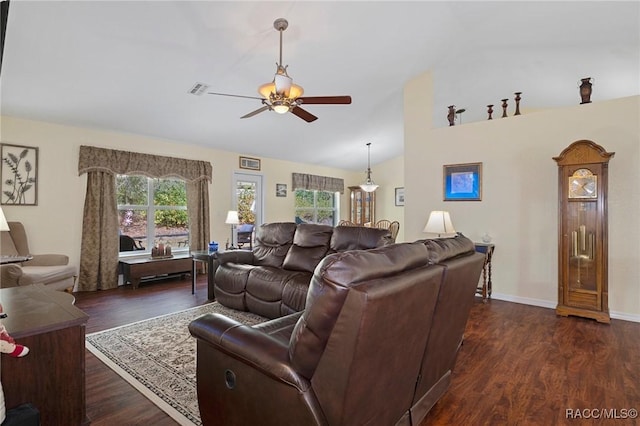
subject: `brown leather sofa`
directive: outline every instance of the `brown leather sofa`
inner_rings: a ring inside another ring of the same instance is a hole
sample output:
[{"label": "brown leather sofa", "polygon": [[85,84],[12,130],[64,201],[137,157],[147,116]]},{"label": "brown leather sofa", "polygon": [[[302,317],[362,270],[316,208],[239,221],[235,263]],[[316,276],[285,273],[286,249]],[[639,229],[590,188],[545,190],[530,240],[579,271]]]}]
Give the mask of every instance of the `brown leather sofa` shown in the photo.
[{"label": "brown leather sofa", "polygon": [[197,338],[197,394],[203,425],[418,425],[447,390],[485,257],[475,252],[473,243],[462,235],[448,240],[433,240],[396,244],[365,251],[359,250],[333,254],[323,259],[314,273],[309,290],[305,310],[252,327],[246,326],[222,315],[208,314],[193,321],[189,326],[190,333]]},{"label": "brown leather sofa", "polygon": [[238,310],[249,311],[268,318],[275,318],[303,310],[310,281],[316,266],[327,254],[357,249],[369,249],[393,243],[389,230],[360,227],[331,226],[315,224],[298,224],[290,222],[264,224],[256,229],[256,240],[252,250],[233,250],[217,254],[211,272],[215,298],[219,303]]}]

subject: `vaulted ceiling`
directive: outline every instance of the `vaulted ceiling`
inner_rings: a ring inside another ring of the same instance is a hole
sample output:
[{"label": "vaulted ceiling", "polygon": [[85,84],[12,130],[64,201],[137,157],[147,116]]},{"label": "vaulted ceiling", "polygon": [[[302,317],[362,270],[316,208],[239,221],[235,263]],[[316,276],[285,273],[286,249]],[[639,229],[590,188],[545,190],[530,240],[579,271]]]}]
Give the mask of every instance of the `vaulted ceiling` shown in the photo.
[{"label": "vaulted ceiling", "polygon": [[[499,110],[500,99],[508,97],[512,115],[514,92],[522,92],[521,111],[526,112],[579,104],[578,83],[581,77],[594,77],[594,102],[640,94],[640,2],[417,2],[197,1],[97,1],[75,2],[13,0],[10,6],[0,83],[1,114],[78,126],[140,134],[179,142],[190,143],[257,156],[357,170],[366,168],[366,142],[371,142],[372,164],[403,154],[403,87],[407,80],[430,69],[434,82],[433,112],[433,126],[447,126],[447,105],[466,110],[460,117],[462,124],[486,119],[487,103]],[[308,105],[304,108],[320,118],[310,124],[291,114],[281,115],[268,111],[243,120],[239,117],[260,107],[260,100],[187,93],[196,82],[205,83],[209,91],[258,97],[257,87],[272,80],[278,58],[279,36],[272,23],[279,16],[288,19],[289,27],[283,34],[283,62],[294,82],[304,87],[306,96],[352,95],[352,105]]]}]

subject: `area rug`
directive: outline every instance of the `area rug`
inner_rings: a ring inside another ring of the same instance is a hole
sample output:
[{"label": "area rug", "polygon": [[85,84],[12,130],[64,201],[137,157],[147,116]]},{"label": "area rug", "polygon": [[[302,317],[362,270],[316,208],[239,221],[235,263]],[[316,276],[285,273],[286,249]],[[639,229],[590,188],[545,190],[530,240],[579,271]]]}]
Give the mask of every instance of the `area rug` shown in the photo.
[{"label": "area rug", "polygon": [[86,347],[91,352],[181,425],[201,425],[196,390],[196,339],[191,336],[188,330],[188,324],[197,317],[207,313],[220,313],[248,325],[253,325],[268,320],[252,313],[236,311],[214,302],[202,306],[86,335]]}]

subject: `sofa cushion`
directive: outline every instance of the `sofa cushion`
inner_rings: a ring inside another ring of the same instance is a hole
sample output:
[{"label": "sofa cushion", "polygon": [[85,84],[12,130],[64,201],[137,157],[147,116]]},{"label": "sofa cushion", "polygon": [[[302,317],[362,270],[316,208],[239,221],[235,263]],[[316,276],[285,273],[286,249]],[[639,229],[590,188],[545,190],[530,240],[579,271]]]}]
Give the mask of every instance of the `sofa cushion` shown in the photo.
[{"label": "sofa cushion", "polygon": [[[283,291],[287,282],[295,277],[305,273],[294,271],[289,271],[274,267],[259,266],[252,269],[250,273],[247,281],[245,298],[247,307],[250,311],[268,318],[275,318],[281,316],[281,306]],[[305,274],[308,284],[311,274]]]},{"label": "sofa cushion", "polygon": [[281,267],[289,249],[293,243],[294,234],[296,230],[296,223],[276,223],[264,224],[259,227],[256,232],[255,243],[253,250],[255,263],[256,265]]},{"label": "sofa cushion", "polygon": [[253,328],[267,334],[277,340],[284,345],[288,345],[292,332],[299,318],[302,314],[302,312],[294,312],[294,313],[254,325]]},{"label": "sofa cushion", "polygon": [[364,250],[374,248],[394,243],[389,230],[376,228],[355,226],[338,226],[334,228],[330,244],[330,253],[352,250]]},{"label": "sofa cushion", "polygon": [[250,271],[256,267],[252,265],[231,263],[220,264],[216,272],[216,278],[214,290],[215,297],[218,301],[226,306],[243,311],[247,310],[245,299],[245,294],[247,281]]},{"label": "sofa cushion", "polygon": [[281,315],[287,315],[304,310],[309,286],[312,277],[312,273],[299,273],[301,274],[291,277],[285,284],[282,294]]},{"label": "sofa cushion", "polygon": [[20,279],[20,285],[39,284],[48,284],[76,276],[76,268],[72,265],[40,266],[28,266],[28,262],[22,266],[22,276]]},{"label": "sofa cushion", "polygon": [[456,237],[450,238],[434,239],[420,240],[427,248],[429,252],[429,263],[439,263],[455,257],[475,251],[475,246],[473,242],[462,234],[458,234]]},{"label": "sofa cushion", "polygon": [[294,236],[293,244],[290,248],[284,260],[283,265],[285,269],[312,273],[319,262],[324,258],[328,250],[334,228],[328,225],[312,224],[299,224]]},{"label": "sofa cushion", "polygon": [[[289,353],[292,364],[298,372],[307,378],[311,378],[333,328],[351,287],[356,287],[360,284],[375,280],[379,282],[410,270],[428,266],[427,249],[422,243],[403,243],[369,250],[357,250],[332,254],[323,259],[314,272],[308,292],[305,310],[295,327],[291,337]],[[438,273],[442,274],[442,269]]]}]

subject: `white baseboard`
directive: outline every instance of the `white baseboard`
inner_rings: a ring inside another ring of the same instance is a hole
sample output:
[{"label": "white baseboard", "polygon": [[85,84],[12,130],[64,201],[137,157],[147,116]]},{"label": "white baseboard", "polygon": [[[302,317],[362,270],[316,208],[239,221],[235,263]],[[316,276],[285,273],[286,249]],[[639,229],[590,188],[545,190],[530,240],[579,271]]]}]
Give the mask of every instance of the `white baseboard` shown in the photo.
[{"label": "white baseboard", "polygon": [[[541,307],[551,309],[555,309],[558,302],[539,299],[536,299],[523,297],[497,293],[493,293],[491,297],[493,299]],[[610,311],[610,317],[614,319],[622,320],[640,323],[640,315],[629,314],[620,312]]]}]

